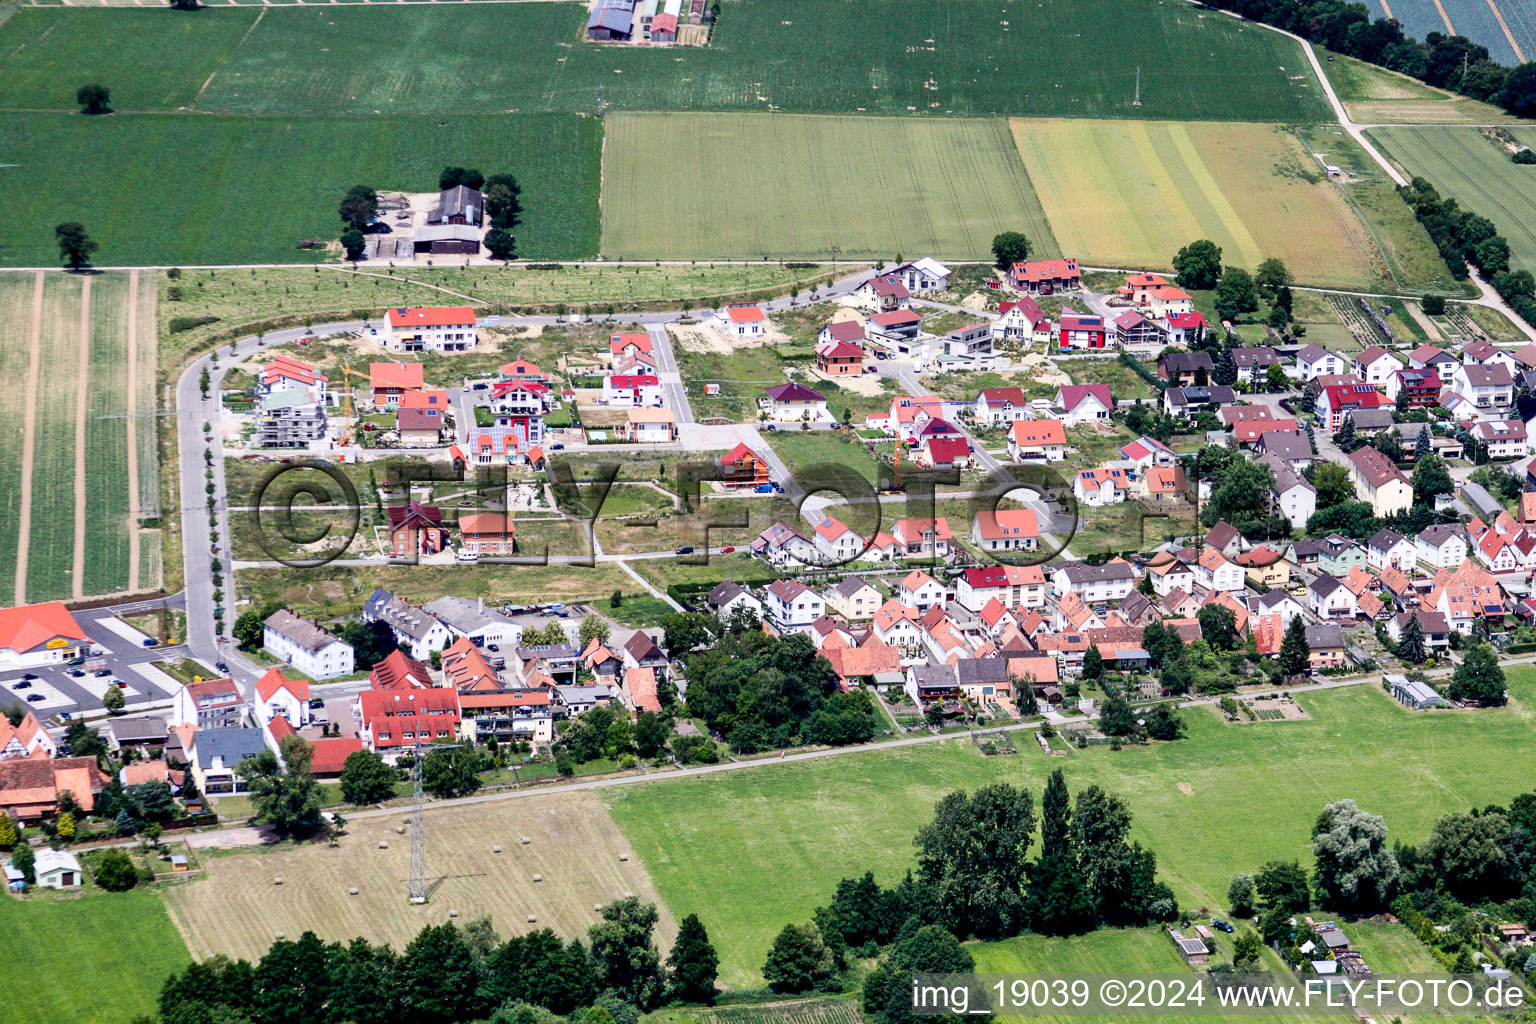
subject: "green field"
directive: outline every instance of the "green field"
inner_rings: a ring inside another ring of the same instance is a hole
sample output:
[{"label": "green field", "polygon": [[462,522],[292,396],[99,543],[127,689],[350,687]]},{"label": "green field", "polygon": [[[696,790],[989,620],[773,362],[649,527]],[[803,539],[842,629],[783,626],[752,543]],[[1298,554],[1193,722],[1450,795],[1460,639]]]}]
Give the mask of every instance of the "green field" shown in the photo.
[{"label": "green field", "polygon": [[24,901],[8,897],[0,901],[0,948],[7,950],[7,968],[0,972],[0,1001],[9,1020],[51,1020],[74,1024],[122,1024],[138,1015],[154,1012],[162,981],[189,961],[188,953],[157,892],[139,889],[116,895],[89,889],[83,897],[34,895]]},{"label": "green field", "polygon": [[1314,47],[1336,92],[1352,120],[1364,124],[1412,123],[1464,123],[1487,124],[1520,121],[1497,107],[1429,86],[1413,78],[1354,58],[1332,53],[1321,47]]},{"label": "green field", "polygon": [[1369,0],[1367,5],[1373,18],[1391,16],[1400,22],[1405,33],[1422,39],[1430,32],[1465,36],[1488,48],[1492,60],[1510,66],[1522,62],[1514,47],[1519,46],[1524,61],[1536,58],[1536,12],[1526,0]]},{"label": "green field", "polygon": [[87,489],[86,547],[83,582],[84,594],[117,593],[129,589],[129,482],[127,468],[127,430],[128,384],[126,376],[128,319],[138,312],[128,308],[128,277],[126,273],[101,274],[93,280],[86,431],[84,439]]},{"label": "green field", "polygon": [[0,448],[5,454],[0,460],[0,596],[10,603],[15,579],[21,496],[20,463],[23,443],[33,299],[38,280],[35,274],[0,274]]},{"label": "green field", "polygon": [[[1395,196],[1386,194],[1391,204],[1363,206],[1324,175],[1323,164],[1292,130],[1282,126],[1171,122],[1013,119],[1013,136],[1061,249],[1086,261],[1111,266],[1169,268],[1177,249],[1196,238],[1209,238],[1222,247],[1224,262],[1250,268],[1271,255],[1284,260],[1298,281],[1319,286],[1354,288],[1445,288],[1450,281],[1428,238]],[[1328,140],[1340,163],[1350,163],[1358,148],[1340,136]]]},{"label": "green field", "polygon": [[[325,251],[296,248],[303,240],[333,241],[340,228],[335,208],[346,188],[361,181],[383,190],[432,191],[445,163],[514,173],[523,188],[524,221],[517,231],[519,254],[539,259],[591,256],[597,246],[597,205],[601,128],[596,120],[563,115],[432,118],[285,118],[205,117],[156,114],[86,118],[70,114],[0,113],[0,163],[15,165],[0,170],[0,219],[17,226],[0,245],[0,264],[53,266],[58,259],[51,226],[65,219],[81,221],[102,245],[95,258],[102,265],[303,261],[324,258]],[[213,18],[241,12],[207,12]]]},{"label": "green field", "polygon": [[[1411,176],[1423,176],[1443,194],[1455,198],[1465,207],[1491,220],[1509,241],[1515,267],[1536,271],[1536,167],[1513,164],[1505,151],[1474,128],[1434,127],[1394,127],[1372,129],[1369,136]],[[1514,128],[1513,135],[1526,145],[1536,145],[1536,128]]]},{"label": "green field", "polygon": [[80,306],[84,277],[52,273],[45,280],[39,388],[36,397],[36,428],[31,498],[31,522],[27,576],[27,600],[32,602],[70,597],[73,591],[73,565],[75,546],[75,459],[77,447],[76,414],[80,383],[78,372],[81,316]]},{"label": "green field", "polygon": [[[212,8],[188,18],[170,10],[81,12],[24,9],[0,31],[0,51],[9,72],[0,87],[0,108],[72,110],[74,91],[85,80],[106,83],[119,110],[194,108],[239,113],[427,115],[549,111],[594,112],[601,101],[619,110],[765,110],[847,113],[1135,117],[1302,122],[1328,119],[1326,104],[1295,42],[1220,15],[1157,0],[1051,0],[1020,6],[1001,0],[965,0],[905,7],[892,23],[871,25],[869,7],[849,0],[727,0],[710,47],[698,49],[579,45],[586,8],[578,3],[401,6],[315,5],[264,10]],[[1092,61],[1040,59],[1067,50],[1093,53]],[[1141,69],[1141,107],[1133,106],[1138,65]]]},{"label": "green field", "polygon": [[[1183,902],[1221,907],[1229,874],[1275,858],[1306,857],[1311,824],[1323,804],[1347,796],[1385,817],[1394,837],[1417,842],[1440,814],[1502,800],[1531,786],[1524,765],[1492,753],[1525,742],[1536,706],[1536,668],[1518,667],[1508,673],[1515,704],[1488,712],[1418,715],[1404,711],[1376,687],[1365,685],[1302,697],[1313,720],[1242,728],[1226,725],[1209,709],[1185,710],[1190,736],[1182,742],[1114,751],[1099,747],[1050,760],[1025,743],[1016,758],[984,758],[968,739],[759,769],[701,780],[675,780],[610,792],[607,801],[672,907],[712,907],[708,925],[723,958],[722,980],[733,986],[756,985],[765,950],[782,924],[807,918],[840,878],[871,868],[882,881],[894,882],[912,862],[911,836],[929,817],[933,802],[948,791],[1005,779],[1039,791],[1049,770],[1060,765],[1074,789],[1096,782],[1127,797],[1135,814],[1136,837],[1158,854],[1160,870]],[[1327,762],[1349,766],[1343,775],[1312,770]]]},{"label": "green field", "polygon": [[603,188],[604,218],[602,252],[614,258],[750,258],[785,255],[808,257],[893,257],[897,252],[970,259],[985,255],[1000,224],[1025,232],[1041,256],[1059,255],[1029,180],[1014,150],[1006,121],[999,119],[902,119],[830,116],[665,113],[616,115],[607,119]]}]

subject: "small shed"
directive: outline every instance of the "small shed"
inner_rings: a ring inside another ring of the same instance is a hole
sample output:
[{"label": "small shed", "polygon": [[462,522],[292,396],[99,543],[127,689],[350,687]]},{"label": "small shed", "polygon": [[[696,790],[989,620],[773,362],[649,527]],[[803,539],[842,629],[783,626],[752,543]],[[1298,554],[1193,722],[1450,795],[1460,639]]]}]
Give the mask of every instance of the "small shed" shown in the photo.
[{"label": "small shed", "polygon": [[185,855],[175,854],[171,858],[171,863],[173,872],[187,872],[189,869],[188,859]]},{"label": "small shed", "polygon": [[73,853],[65,850],[43,849],[36,854],[34,868],[37,883],[40,888],[58,889],[75,888],[80,886],[83,880],[81,868],[78,860]]}]

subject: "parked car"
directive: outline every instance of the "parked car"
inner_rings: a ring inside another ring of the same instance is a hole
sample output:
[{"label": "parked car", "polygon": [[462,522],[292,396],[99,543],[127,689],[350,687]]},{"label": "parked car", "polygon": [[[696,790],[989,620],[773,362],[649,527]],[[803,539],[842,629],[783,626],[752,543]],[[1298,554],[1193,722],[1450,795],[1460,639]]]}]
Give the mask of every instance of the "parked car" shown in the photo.
[{"label": "parked car", "polygon": [[24,679],[11,684],[14,690],[22,690],[30,688],[33,684],[29,681]]},{"label": "parked car", "polygon": [[226,663],[222,661],[216,662],[216,667],[219,671],[224,673],[228,673],[228,667]]},{"label": "parked car", "polygon": [[112,683],[116,685],[119,689],[123,689],[127,688],[128,684],[124,680],[118,679],[113,679]]},{"label": "parked car", "polygon": [[151,637],[145,637],[142,642],[142,646],[146,648],[153,648],[159,645],[158,639]]},{"label": "parked car", "polygon": [[566,446],[562,443],[555,443],[550,446],[550,451],[559,450],[564,450]]},{"label": "parked car", "polygon": [[680,555],[693,554],[695,549],[692,545],[682,545],[675,550],[675,554]]},{"label": "parked car", "polygon": [[84,670],[77,668],[73,668],[68,671],[68,675],[78,678],[85,676]]},{"label": "parked car", "polygon": [[480,553],[471,551],[459,550],[455,556],[458,561],[467,563],[478,562]]},{"label": "parked car", "polygon": [[108,677],[112,674],[110,669],[100,669],[93,672],[93,676],[100,678]]},{"label": "parked car", "polygon": [[34,693],[29,695],[26,699],[29,702],[33,702],[35,703],[44,701],[46,699],[44,695],[40,693]]},{"label": "parked car", "polygon": [[27,672],[22,674],[21,678],[24,680],[35,680],[39,678],[38,674]]},{"label": "parked car", "polygon": [[1232,933],[1236,930],[1233,925],[1226,921],[1218,918],[1212,917],[1210,923],[1213,928],[1226,933]]},{"label": "parked car", "polygon": [[774,489],[774,485],[771,483],[765,483],[756,486],[753,491],[756,493],[772,493]]},{"label": "parked car", "polygon": [[720,549],[720,553],[725,554],[734,553],[736,549],[734,546],[727,546]]},{"label": "parked car", "polygon": [[310,699],[308,706],[312,709],[319,709],[324,707],[325,703],[323,698],[316,697]]}]

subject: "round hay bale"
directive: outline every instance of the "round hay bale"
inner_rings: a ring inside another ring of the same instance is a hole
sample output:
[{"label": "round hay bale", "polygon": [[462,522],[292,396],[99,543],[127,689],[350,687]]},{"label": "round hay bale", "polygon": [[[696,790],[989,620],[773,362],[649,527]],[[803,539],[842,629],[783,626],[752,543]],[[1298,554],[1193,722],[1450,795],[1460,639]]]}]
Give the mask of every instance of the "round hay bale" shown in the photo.
[{"label": "round hay bale", "polygon": [[501,851],[501,847],[498,845],[493,845],[492,850],[493,854],[499,854]]},{"label": "round hay bale", "polygon": [[519,840],[521,845],[528,845],[531,841],[529,837],[523,836]]},{"label": "round hay bale", "polygon": [[623,898],[626,899],[635,898],[635,893],[627,891],[623,894]]},{"label": "round hay bale", "polygon": [[455,909],[449,909],[449,918],[458,918],[458,911]]},{"label": "round hay bale", "polygon": [[387,841],[381,840],[378,844],[378,849],[388,849],[388,845]]},{"label": "round hay bale", "polygon": [[537,883],[543,881],[542,874],[536,873],[532,875],[532,881]]},{"label": "round hay bale", "polygon": [[281,941],[285,939],[285,934],[280,931],[274,933],[274,940]]},{"label": "round hay bale", "polygon": [[279,886],[283,884],[283,878],[280,876],[278,876],[273,878],[273,884]]},{"label": "round hay bale", "polygon": [[525,917],[526,923],[535,923],[537,919],[536,915],[530,914]]},{"label": "round hay bale", "polygon": [[349,895],[354,896],[358,895],[359,890],[355,887],[351,887],[349,890]]},{"label": "round hay bale", "polygon": [[397,834],[401,834],[403,835],[406,831],[406,827],[402,826],[396,829]]},{"label": "round hay bale", "polygon": [[629,859],[629,854],[625,853],[620,853],[618,859],[622,862],[627,862]]},{"label": "round hay bale", "polygon": [[601,912],[602,908],[602,904],[598,903],[594,903],[593,908],[594,912]]}]

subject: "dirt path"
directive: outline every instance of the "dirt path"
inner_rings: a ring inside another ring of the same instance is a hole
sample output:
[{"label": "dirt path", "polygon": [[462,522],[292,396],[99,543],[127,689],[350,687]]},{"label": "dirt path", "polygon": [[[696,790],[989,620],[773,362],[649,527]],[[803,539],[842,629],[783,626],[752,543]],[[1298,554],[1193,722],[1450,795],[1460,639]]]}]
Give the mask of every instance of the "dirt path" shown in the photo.
[{"label": "dirt path", "polygon": [[1442,341],[1443,337],[1437,324],[1424,313],[1418,304],[1412,303],[1404,303],[1404,307],[1418,324],[1424,329],[1431,341]]},{"label": "dirt path", "polygon": [[80,302],[79,349],[77,364],[78,389],[75,425],[74,508],[74,544],[72,574],[72,594],[75,599],[84,598],[84,579],[86,548],[86,507],[87,491],[86,446],[84,442],[87,424],[89,359],[91,332],[90,305],[93,277],[88,275],[84,278]]},{"label": "dirt path", "polygon": [[138,295],[140,276],[138,269],[130,272],[127,299],[128,314],[126,339],[127,349],[127,393],[126,416],[127,472],[129,523],[129,568],[128,591],[137,591],[140,586],[140,557],[141,553],[137,433],[138,392],[137,367]]},{"label": "dirt path", "polygon": [[25,396],[23,449],[21,463],[21,491],[18,520],[18,542],[13,605],[20,606],[26,604],[26,585],[31,514],[32,482],[36,426],[36,397],[40,373],[42,314],[45,274],[39,270],[36,275],[33,301],[28,372]]}]

